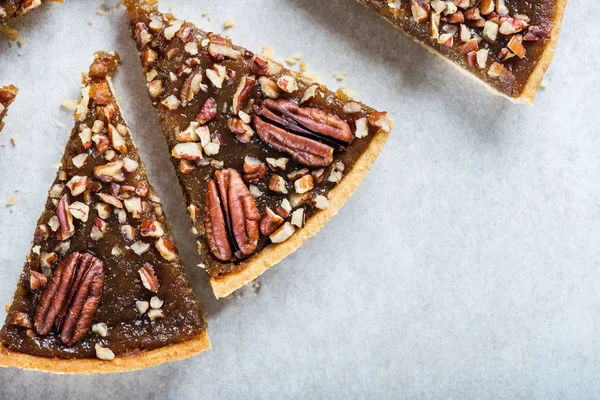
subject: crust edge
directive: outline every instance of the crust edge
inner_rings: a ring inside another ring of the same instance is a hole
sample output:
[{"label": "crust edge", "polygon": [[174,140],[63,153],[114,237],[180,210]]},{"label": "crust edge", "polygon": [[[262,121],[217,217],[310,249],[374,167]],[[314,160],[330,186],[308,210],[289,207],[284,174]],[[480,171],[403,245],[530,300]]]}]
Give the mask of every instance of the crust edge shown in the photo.
[{"label": "crust edge", "polygon": [[187,341],[148,351],[139,352],[134,355],[117,357],[111,361],[104,361],[97,359],[63,359],[39,357],[12,351],[4,347],[0,347],[0,367],[13,367],[26,370],[58,374],[103,374],[133,371],[155,366],[168,362],[186,359],[210,349],[211,345],[206,330],[200,334]]},{"label": "crust edge", "polygon": [[532,105],[539,88],[542,82],[543,78],[553,59],[557,47],[563,20],[564,14],[568,0],[557,0],[555,16],[552,29],[550,35],[550,41],[546,46],[542,55],[536,66],[532,72],[519,98],[524,104]]},{"label": "crust edge", "polygon": [[327,209],[318,212],[309,219],[305,226],[284,243],[269,246],[248,262],[246,267],[242,271],[217,279],[209,279],[214,294],[217,299],[226,297],[243,286],[252,281],[295,251],[307,240],[316,234],[329,220],[335,216],[362,182],[364,178],[379,155],[388,139],[390,133],[379,129],[375,134],[365,151],[342,181],[330,191],[330,201]]},{"label": "crust edge", "polygon": [[[557,7],[550,40],[543,52],[536,66],[533,70],[519,97],[511,97],[493,87],[486,82],[480,79],[453,61],[445,57],[432,47],[426,43],[418,40],[407,33],[392,21],[379,13],[374,13],[411,39],[422,46],[431,53],[434,54],[453,66],[464,75],[469,77],[481,85],[494,94],[504,98],[516,104],[524,104],[528,106],[532,106],[535,98],[544,76],[552,61],[555,53],[559,38],[564,13],[568,0],[557,0]],[[374,11],[362,0],[355,0],[372,11]]]}]

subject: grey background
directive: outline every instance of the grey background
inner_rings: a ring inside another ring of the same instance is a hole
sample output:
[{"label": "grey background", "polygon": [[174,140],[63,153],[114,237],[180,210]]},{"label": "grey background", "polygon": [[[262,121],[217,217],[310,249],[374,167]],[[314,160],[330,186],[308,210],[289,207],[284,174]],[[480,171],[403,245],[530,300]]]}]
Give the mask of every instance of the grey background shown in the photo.
[{"label": "grey background", "polygon": [[[78,99],[80,73],[87,70],[94,50],[119,50],[124,63],[115,80],[125,111],[153,181],[162,197],[197,295],[207,311],[213,350],[195,358],[129,374],[85,377],[55,376],[9,369],[0,369],[0,398],[159,399],[204,398],[499,398],[522,399],[599,398],[600,343],[597,332],[600,325],[600,161],[598,67],[600,61],[596,19],[588,17],[593,0],[573,1],[567,11],[558,51],[547,77],[549,87],[541,91],[533,108],[513,105],[488,93],[351,0],[310,0],[162,1],[163,11],[173,2],[175,14],[209,30],[220,31],[227,17],[237,23],[229,33],[236,42],[258,51],[268,42],[280,58],[301,53],[311,71],[325,78],[332,89],[340,85],[331,73],[348,72],[344,85],[355,90],[359,99],[395,115],[396,130],[378,161],[346,208],[300,250],[261,277],[259,293],[247,288],[230,300],[214,301],[202,274],[181,195],[145,89],[134,45],[129,37],[123,10],[112,11],[118,1],[106,1],[111,11],[106,17],[94,14],[102,3],[91,0],[74,0],[42,7],[20,23],[26,46],[9,48],[6,40],[0,40],[0,82],[17,84],[21,90],[0,140],[0,208],[0,269],[0,302],[9,302],[58,160],[73,123],[71,113],[58,107],[62,99]],[[18,189],[16,205],[9,208],[3,204]],[[212,22],[201,16],[205,8],[211,9]],[[19,139],[15,148],[9,142],[10,135]]]}]

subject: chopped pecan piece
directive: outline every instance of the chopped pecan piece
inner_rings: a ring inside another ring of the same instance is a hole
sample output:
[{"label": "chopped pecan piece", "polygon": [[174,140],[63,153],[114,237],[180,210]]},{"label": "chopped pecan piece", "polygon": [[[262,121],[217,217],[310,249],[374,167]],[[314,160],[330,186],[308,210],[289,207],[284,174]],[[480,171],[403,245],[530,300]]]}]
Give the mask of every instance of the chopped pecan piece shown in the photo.
[{"label": "chopped pecan piece", "polygon": [[83,254],[74,252],[63,260],[56,269],[52,278],[41,295],[35,310],[34,325],[36,332],[40,335],[47,335],[54,325],[59,329],[61,342],[69,347],[79,342],[89,331],[94,317],[99,306],[103,291],[104,277],[103,265],[98,259],[87,253]]},{"label": "chopped pecan piece", "polygon": [[143,285],[144,287],[154,293],[157,293],[160,287],[158,280],[155,274],[154,269],[151,264],[145,263],[138,271]]},{"label": "chopped pecan piece", "polygon": [[8,317],[6,323],[9,325],[15,325],[30,329],[34,326],[33,325],[30,318],[28,314],[23,312],[12,312]]},{"label": "chopped pecan piece", "polygon": [[254,76],[245,76],[241,80],[237,89],[233,97],[232,111],[236,115],[243,109],[250,95],[255,84],[256,80]]},{"label": "chopped pecan piece", "polygon": [[525,41],[535,41],[547,39],[549,38],[549,34],[548,33],[544,28],[537,26],[529,26],[528,31],[524,36],[523,39]]},{"label": "chopped pecan piece", "polygon": [[260,230],[263,235],[268,236],[277,230],[285,221],[282,217],[273,212],[268,206],[265,211],[265,214],[261,220],[260,225]]},{"label": "chopped pecan piece", "polygon": [[201,108],[197,117],[195,121],[203,125],[213,120],[217,115],[217,104],[215,98],[209,97],[211,98],[206,99]]},{"label": "chopped pecan piece", "polygon": [[261,162],[257,159],[253,157],[246,156],[244,159],[244,164],[243,168],[244,174],[244,181],[256,184],[262,180],[267,172],[267,168],[265,164]]},{"label": "chopped pecan piece", "polygon": [[206,197],[205,214],[205,227],[209,246],[215,257],[222,261],[230,261],[238,250],[241,256],[248,256],[256,250],[259,236],[259,224],[260,216],[254,200],[238,172],[232,169],[223,169],[215,172],[215,178],[209,181]]}]

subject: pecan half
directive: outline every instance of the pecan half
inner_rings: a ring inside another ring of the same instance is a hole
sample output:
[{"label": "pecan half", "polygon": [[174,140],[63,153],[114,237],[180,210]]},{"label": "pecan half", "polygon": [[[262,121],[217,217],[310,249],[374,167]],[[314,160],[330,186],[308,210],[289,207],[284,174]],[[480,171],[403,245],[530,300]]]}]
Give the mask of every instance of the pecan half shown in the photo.
[{"label": "pecan half", "polygon": [[314,167],[330,165],[333,160],[333,148],[317,141],[293,134],[281,128],[263,121],[260,117],[253,115],[252,120],[255,128],[258,134],[263,140],[276,149],[287,153],[298,161],[308,166]]},{"label": "pecan half", "polygon": [[305,165],[315,167],[329,165],[333,160],[333,151],[343,151],[353,138],[350,126],[341,118],[318,109],[306,107],[300,107],[292,101],[287,99],[265,99],[260,106],[253,107],[253,116],[252,120],[259,136],[270,145],[278,150],[286,152]]},{"label": "pecan half", "polygon": [[238,172],[232,169],[223,169],[215,172],[215,177],[208,182],[208,190],[206,195],[205,212],[205,222],[208,244],[215,257],[222,261],[231,261],[234,255],[243,257],[252,254],[256,249],[259,236],[259,224],[260,216],[254,200]]},{"label": "pecan half", "polygon": [[88,253],[83,254],[75,252],[65,258],[56,269],[52,278],[41,295],[35,310],[34,325],[36,332],[41,335],[47,335],[54,325],[59,329],[61,342],[69,347],[79,342],[89,331],[94,317],[101,301],[104,282],[104,274],[102,262]]}]

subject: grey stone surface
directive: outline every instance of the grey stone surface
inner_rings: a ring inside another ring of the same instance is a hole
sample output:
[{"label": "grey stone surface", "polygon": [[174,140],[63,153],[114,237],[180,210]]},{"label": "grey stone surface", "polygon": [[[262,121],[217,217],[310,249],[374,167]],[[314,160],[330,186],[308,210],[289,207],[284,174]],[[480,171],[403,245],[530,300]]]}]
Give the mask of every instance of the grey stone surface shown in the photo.
[{"label": "grey stone surface", "polygon": [[[124,63],[115,80],[124,108],[151,177],[163,199],[197,295],[207,311],[213,351],[189,360],[130,374],[86,377],[54,376],[8,369],[0,369],[0,399],[48,399],[319,398],[528,399],[597,398],[600,393],[600,291],[600,118],[598,114],[600,49],[595,18],[589,18],[592,0],[574,1],[568,8],[558,52],[547,77],[549,86],[541,91],[533,108],[513,105],[486,92],[351,0],[309,0],[165,1],[161,6],[207,29],[219,32],[226,17],[237,23],[230,33],[236,42],[259,51],[267,42],[281,58],[301,53],[311,71],[327,79],[331,87],[339,86],[331,72],[348,72],[344,85],[356,90],[359,100],[394,113],[397,129],[365,182],[337,217],[299,251],[261,277],[259,294],[248,288],[230,300],[215,302],[201,272],[180,193],[144,84],[122,9],[105,16],[95,15],[102,2],[80,0],[44,6],[20,23],[26,46],[10,48],[5,40],[0,41],[0,83],[12,82],[22,88],[0,135],[0,243],[0,302],[9,302],[60,155],[73,123],[70,113],[59,108],[60,100],[78,98],[80,72],[86,71],[95,50],[119,50]],[[10,208],[3,204],[17,190],[17,203]],[[211,9],[212,21],[201,16],[205,8]],[[9,142],[11,135],[19,140],[14,148]],[[118,2],[105,0],[111,10]]]}]

